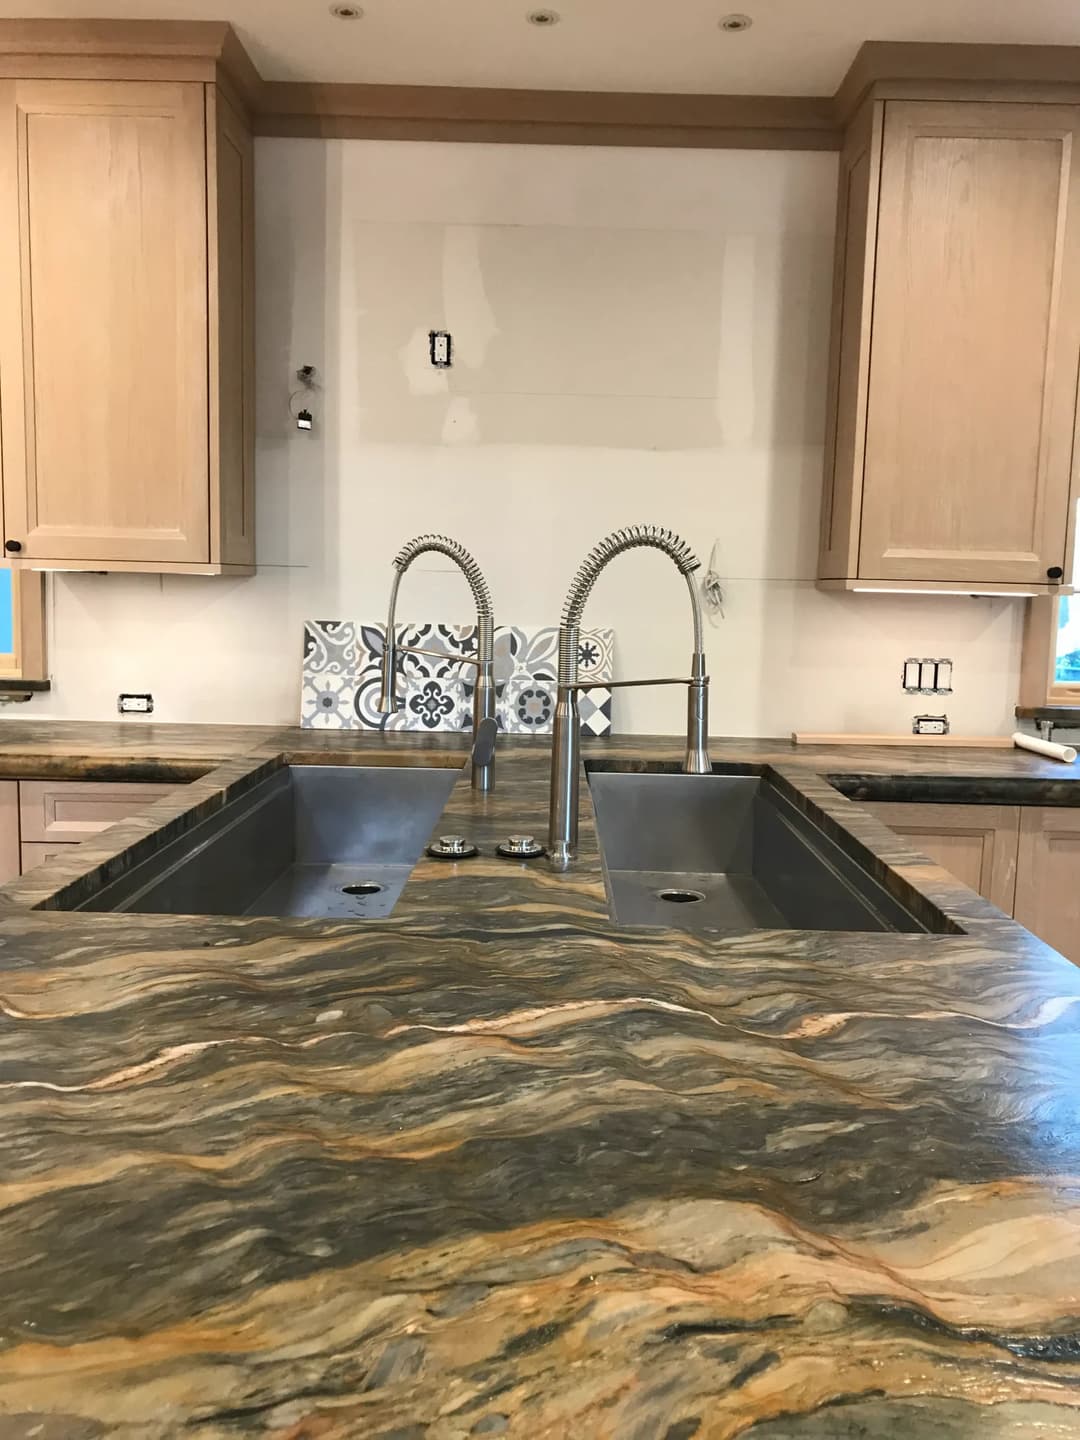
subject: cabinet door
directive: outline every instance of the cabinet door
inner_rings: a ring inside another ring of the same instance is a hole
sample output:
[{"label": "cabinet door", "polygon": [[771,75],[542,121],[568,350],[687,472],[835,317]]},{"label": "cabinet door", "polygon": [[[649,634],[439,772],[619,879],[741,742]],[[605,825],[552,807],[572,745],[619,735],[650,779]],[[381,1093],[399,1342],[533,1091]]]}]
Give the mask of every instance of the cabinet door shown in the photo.
[{"label": "cabinet door", "polygon": [[203,85],[122,81],[0,80],[0,408],[3,439],[5,534],[25,559],[206,563],[209,559],[206,141]]},{"label": "cabinet door", "polygon": [[1028,929],[1075,963],[1080,964],[1080,809],[1032,807],[1022,811],[1016,898],[1015,918]]},{"label": "cabinet door", "polygon": [[885,107],[881,168],[859,573],[860,578],[1047,584],[1047,567],[1064,565],[1080,337],[1080,165],[1076,152],[1080,108],[1025,104],[888,102]]},{"label": "cabinet door", "polygon": [[871,803],[865,807],[879,819],[963,883],[1009,914],[1013,913],[1016,882],[1018,838],[1021,811],[1016,807],[912,803]]}]

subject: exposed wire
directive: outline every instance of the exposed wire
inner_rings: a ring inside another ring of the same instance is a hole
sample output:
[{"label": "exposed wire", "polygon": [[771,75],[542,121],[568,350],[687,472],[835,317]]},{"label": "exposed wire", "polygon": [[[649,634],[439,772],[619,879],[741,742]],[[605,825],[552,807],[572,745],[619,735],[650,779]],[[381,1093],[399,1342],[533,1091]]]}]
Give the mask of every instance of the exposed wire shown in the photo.
[{"label": "exposed wire", "polygon": [[708,616],[710,625],[717,629],[719,621],[725,619],[724,608],[725,593],[723,583],[717,569],[719,540],[715,540],[711,548],[708,565],[700,584],[703,606]]}]

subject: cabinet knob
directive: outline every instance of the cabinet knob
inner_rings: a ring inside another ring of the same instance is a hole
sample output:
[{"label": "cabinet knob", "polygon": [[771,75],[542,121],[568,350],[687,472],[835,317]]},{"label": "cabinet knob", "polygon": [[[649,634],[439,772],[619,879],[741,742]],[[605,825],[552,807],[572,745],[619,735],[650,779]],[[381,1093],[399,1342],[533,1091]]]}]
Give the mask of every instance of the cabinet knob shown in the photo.
[{"label": "cabinet knob", "polygon": [[5,550],[10,553],[19,553],[22,549],[22,543],[16,540],[7,540],[5,543]]},{"label": "cabinet knob", "polygon": [[1050,580],[1055,581],[1062,579],[1064,572],[1062,566],[1052,566],[1047,569],[1047,576]]}]

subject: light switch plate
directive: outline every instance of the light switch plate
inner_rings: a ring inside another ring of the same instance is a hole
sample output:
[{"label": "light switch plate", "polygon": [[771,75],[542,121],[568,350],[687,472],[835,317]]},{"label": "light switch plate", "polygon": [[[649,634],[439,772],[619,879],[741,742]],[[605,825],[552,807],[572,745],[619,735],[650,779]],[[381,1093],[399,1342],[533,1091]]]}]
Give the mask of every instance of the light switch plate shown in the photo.
[{"label": "light switch plate", "polygon": [[902,688],[907,694],[942,695],[952,693],[952,679],[953,661],[948,658],[908,658],[903,662],[902,677]]}]

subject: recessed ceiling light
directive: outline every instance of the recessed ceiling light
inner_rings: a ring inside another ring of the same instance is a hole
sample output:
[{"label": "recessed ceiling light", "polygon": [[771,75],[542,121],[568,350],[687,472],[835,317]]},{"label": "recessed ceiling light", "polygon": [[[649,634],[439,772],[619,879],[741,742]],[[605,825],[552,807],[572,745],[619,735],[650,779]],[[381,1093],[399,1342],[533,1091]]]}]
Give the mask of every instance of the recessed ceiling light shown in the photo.
[{"label": "recessed ceiling light", "polygon": [[363,10],[360,6],[349,4],[332,4],[330,7],[330,13],[337,18],[346,20],[350,20],[362,18],[363,14]]},{"label": "recessed ceiling light", "polygon": [[549,28],[559,23],[560,17],[557,11],[549,9],[536,9],[527,13],[527,21],[534,26]]},{"label": "recessed ceiling light", "polygon": [[725,16],[719,21],[719,27],[723,30],[730,32],[737,32],[749,29],[753,23],[752,18],[746,14],[738,13],[733,13]]}]

